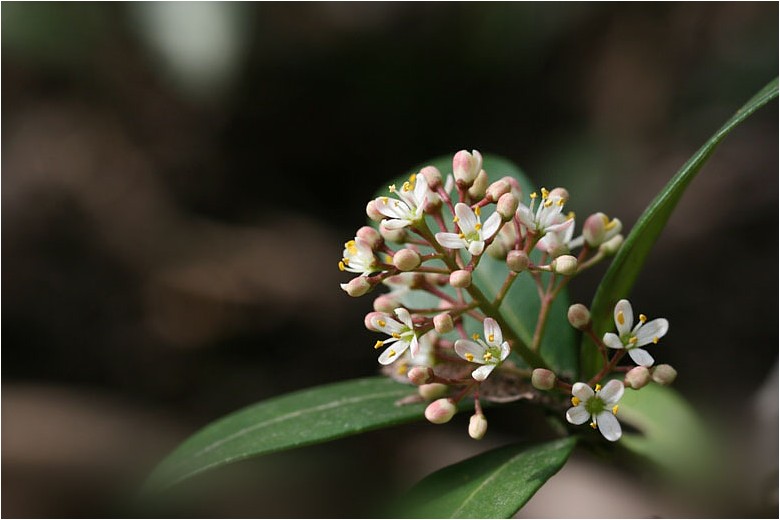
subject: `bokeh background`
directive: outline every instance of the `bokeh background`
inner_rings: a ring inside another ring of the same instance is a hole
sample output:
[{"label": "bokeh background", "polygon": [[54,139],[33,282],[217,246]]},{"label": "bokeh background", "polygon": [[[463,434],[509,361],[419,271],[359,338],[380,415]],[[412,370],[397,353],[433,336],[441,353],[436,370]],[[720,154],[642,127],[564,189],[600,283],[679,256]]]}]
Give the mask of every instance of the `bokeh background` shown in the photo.
[{"label": "bokeh background", "polygon": [[[551,4],[519,3],[2,3],[2,514],[7,517],[140,515],[322,517],[366,515],[380,502],[434,469],[503,442],[527,436],[542,419],[524,406],[498,411],[483,444],[467,439],[464,417],[447,426],[413,425],[240,464],[194,485],[199,492],[163,509],[141,510],[128,499],[154,464],[196,428],[244,405],[292,390],[377,372],[372,336],[361,325],[371,299],[349,299],[338,287],[341,246],[365,220],[364,205],[378,186],[428,159],[465,148],[507,156],[541,185],[567,187],[578,215],[601,210],[630,226],[673,173],[750,96],[778,74],[777,3]],[[687,192],[653,252],[631,298],[649,315],[668,317],[673,326],[659,357],[681,373],[676,385],[725,438],[736,473],[730,496],[690,498],[635,464],[609,467],[581,453],[522,512],[525,516],[776,516],[777,506],[778,393],[777,368],[778,107],[775,101],[730,135]],[[572,300],[588,303],[602,271],[603,266],[572,284]]]}]

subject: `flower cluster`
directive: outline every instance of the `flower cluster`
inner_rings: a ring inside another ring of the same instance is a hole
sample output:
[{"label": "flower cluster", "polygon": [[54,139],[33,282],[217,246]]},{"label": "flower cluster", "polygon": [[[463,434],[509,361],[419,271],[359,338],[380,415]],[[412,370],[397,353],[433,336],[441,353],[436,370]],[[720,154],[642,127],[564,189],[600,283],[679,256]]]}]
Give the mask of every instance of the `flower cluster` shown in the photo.
[{"label": "flower cluster", "polygon": [[[373,310],[364,321],[369,330],[387,335],[373,346],[381,350],[379,361],[389,375],[418,385],[420,399],[430,400],[424,416],[434,424],[450,421],[465,398],[473,399],[475,412],[469,423],[469,435],[478,440],[488,430],[480,399],[492,399],[491,381],[511,376],[514,385],[531,383],[538,390],[551,391],[563,408],[562,395],[571,394],[572,407],[564,415],[573,424],[589,423],[611,441],[618,440],[622,431],[615,417],[624,387],[639,388],[654,379],[668,384],[672,368],[652,367],[654,360],[643,347],[656,342],[668,331],[668,321],[641,316],[635,327],[631,304],[622,299],[615,308],[616,331],[597,338],[590,326],[589,311],[582,305],[571,307],[569,322],[592,336],[604,359],[603,369],[588,382],[570,383],[551,370],[539,349],[552,303],[573,276],[617,252],[623,242],[621,222],[598,212],[586,218],[577,237],[575,213],[564,210],[570,195],[564,188],[542,189],[524,194],[518,179],[509,175],[490,181],[479,152],[462,150],[453,156],[451,173],[446,175],[431,165],[388,187],[387,193],[367,202],[366,213],[375,225],[361,227],[345,245],[338,269],[357,275],[340,287],[351,296],[361,296],[381,287],[389,289],[374,299]],[[519,336],[507,320],[502,303],[519,276],[528,276],[538,288],[540,315],[532,337]],[[500,287],[485,284],[482,258],[489,255],[492,270],[496,269],[495,259],[503,262],[507,273]],[[630,370],[617,364],[626,352],[638,366]],[[607,380],[621,370],[626,372],[625,381]],[[608,348],[617,351],[609,359]]]}]

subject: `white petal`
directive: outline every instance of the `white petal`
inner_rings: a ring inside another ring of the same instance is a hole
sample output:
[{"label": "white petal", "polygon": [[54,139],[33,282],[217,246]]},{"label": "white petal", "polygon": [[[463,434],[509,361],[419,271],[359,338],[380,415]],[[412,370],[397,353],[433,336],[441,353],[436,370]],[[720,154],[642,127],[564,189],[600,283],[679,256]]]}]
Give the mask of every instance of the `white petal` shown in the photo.
[{"label": "white petal", "polygon": [[441,233],[436,233],[435,238],[439,244],[446,248],[453,249],[459,249],[467,247],[467,243],[456,234],[452,233]]},{"label": "white petal", "polygon": [[482,362],[485,351],[484,347],[472,341],[464,339],[460,339],[455,342],[454,348],[457,354],[462,358],[468,360],[467,354],[473,355],[473,362]]},{"label": "white petal", "polygon": [[463,233],[467,234],[475,232],[475,227],[478,221],[476,216],[470,206],[463,203],[457,203],[455,206],[455,213],[459,220],[458,224]]},{"label": "white petal", "polygon": [[406,227],[411,223],[407,220],[399,219],[389,219],[391,220],[384,219],[381,224],[388,230],[396,230]]},{"label": "white petal", "polygon": [[636,346],[643,346],[656,341],[665,335],[668,331],[669,325],[668,320],[662,318],[658,318],[644,324],[636,333],[637,342]]},{"label": "white petal", "polygon": [[492,364],[490,365],[485,365],[481,366],[472,372],[472,376],[475,380],[480,381],[484,381],[490,374],[496,366]]},{"label": "white petal", "polygon": [[356,238],[355,242],[359,257],[368,258],[373,257],[373,251],[370,245],[364,240],[360,238]]},{"label": "white petal", "polygon": [[606,346],[610,348],[617,349],[621,349],[625,348],[625,347],[620,339],[616,334],[612,333],[606,333],[603,337],[603,341]]},{"label": "white petal", "polygon": [[424,175],[417,174],[414,191],[413,190],[414,198],[418,203],[418,206],[423,206],[429,192],[427,181]]},{"label": "white petal", "polygon": [[[387,314],[383,315],[375,315],[370,318],[370,321],[373,328],[386,334],[391,335],[394,333],[400,333],[403,329],[403,325],[395,320]],[[384,323],[384,325],[380,324],[380,321]]]},{"label": "white petal", "polygon": [[483,239],[486,240],[493,236],[498,230],[501,224],[501,216],[497,213],[493,213],[484,223],[482,229]]},{"label": "white petal", "polygon": [[520,221],[523,226],[530,230],[535,231],[536,227],[534,220],[534,216],[530,209],[526,206],[524,204],[520,204],[516,212],[516,215]]},{"label": "white petal", "polygon": [[413,324],[411,316],[408,310],[402,307],[397,307],[399,308],[394,309],[394,313],[405,326],[409,329],[413,329]]},{"label": "white petal", "polygon": [[554,250],[555,250],[559,242],[554,234],[548,233],[537,242],[536,248],[545,253],[549,253]]},{"label": "white petal", "polygon": [[575,223],[574,219],[568,219],[556,224],[548,226],[545,230],[549,233],[551,232],[563,236],[569,229],[573,229]]},{"label": "white petal", "polygon": [[[633,324],[633,312],[632,307],[628,300],[623,299],[616,303],[614,311],[614,317],[616,326],[618,331],[621,336],[630,332]],[[622,324],[619,318],[621,314],[622,311]]]},{"label": "white petal", "polygon": [[496,321],[492,318],[487,317],[483,322],[484,328],[484,332],[486,341],[489,346],[500,346],[503,341],[502,331]]},{"label": "white petal", "polygon": [[400,356],[406,351],[409,346],[409,341],[399,341],[387,348],[385,350],[379,357],[379,363],[383,365],[387,365],[399,359]]},{"label": "white petal", "polygon": [[634,348],[630,350],[629,349],[628,354],[637,365],[648,367],[652,366],[654,362],[654,358],[645,350],[641,348]]},{"label": "white petal", "polygon": [[469,244],[468,248],[470,255],[476,256],[481,255],[484,250],[485,242],[480,240],[481,241],[473,241]]},{"label": "white petal", "polygon": [[585,383],[579,382],[573,385],[572,390],[572,395],[578,398],[582,403],[587,402],[587,400],[594,396],[594,392],[592,388]]},{"label": "white petal", "polygon": [[420,353],[420,345],[417,337],[416,335],[412,337],[412,339],[410,343],[410,349],[411,355],[413,358],[418,356]]},{"label": "white petal", "polygon": [[624,392],[624,386],[622,382],[618,380],[611,380],[601,389],[598,395],[610,408],[620,400]]},{"label": "white petal", "polygon": [[579,425],[585,423],[590,419],[590,415],[582,404],[575,407],[569,408],[566,413],[566,417],[567,421],[573,424]]},{"label": "white petal", "polygon": [[622,430],[620,424],[615,416],[609,411],[603,411],[597,415],[596,420],[599,430],[606,439],[613,442],[618,440],[622,435]]},{"label": "white petal", "polygon": [[511,351],[510,347],[508,342],[503,342],[500,347],[501,349],[501,353],[500,360],[503,361],[508,357]]},{"label": "white petal", "polygon": [[399,218],[408,213],[409,212],[409,208],[404,202],[394,198],[386,197],[378,197],[375,201],[375,207],[382,214],[391,218]]}]

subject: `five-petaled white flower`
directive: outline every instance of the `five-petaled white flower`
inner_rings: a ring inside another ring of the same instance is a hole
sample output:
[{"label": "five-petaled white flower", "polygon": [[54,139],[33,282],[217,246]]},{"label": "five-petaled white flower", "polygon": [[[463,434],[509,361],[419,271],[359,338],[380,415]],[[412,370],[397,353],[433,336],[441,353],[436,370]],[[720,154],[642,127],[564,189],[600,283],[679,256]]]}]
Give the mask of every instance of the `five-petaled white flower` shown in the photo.
[{"label": "five-petaled white flower", "polygon": [[389,339],[376,341],[375,349],[390,345],[379,357],[379,363],[383,365],[388,365],[395,361],[409,348],[413,357],[419,355],[419,346],[417,334],[414,328],[411,316],[407,309],[400,307],[393,311],[400,322],[393,318],[389,314],[383,313],[376,313],[371,317],[370,322],[373,328],[391,336]]},{"label": "five-petaled white flower", "polygon": [[534,212],[537,196],[536,191],[530,195],[531,201],[530,207],[520,203],[516,212],[518,218],[524,229],[542,236],[549,232],[561,232],[567,230],[570,223],[571,218],[562,219],[563,215],[561,213],[566,200],[562,196],[552,195],[546,188],[541,188],[542,199]]},{"label": "five-petaled white flower", "polygon": [[472,372],[472,377],[478,381],[484,381],[496,367],[508,357],[510,350],[509,343],[503,340],[502,331],[494,319],[486,318],[483,323],[486,342],[480,339],[478,333],[473,336],[476,342],[464,339],[460,339],[455,342],[454,349],[459,356],[468,361],[483,365]]},{"label": "five-petaled white flower", "polygon": [[348,271],[367,275],[375,271],[379,270],[376,265],[376,259],[373,251],[369,244],[363,239],[357,237],[345,243],[345,248],[343,252],[343,257],[339,264],[340,271]]},{"label": "five-petaled white flower", "polygon": [[585,383],[579,382],[574,384],[572,388],[572,407],[567,410],[566,417],[570,423],[578,425],[583,424],[590,419],[592,428],[598,428],[604,437],[610,441],[616,441],[622,436],[622,429],[616,417],[618,409],[618,403],[624,392],[624,384],[618,380],[611,380],[603,388],[597,384],[595,392]]},{"label": "five-petaled white flower", "polygon": [[493,213],[482,225],[480,217],[480,208],[478,207],[474,210],[469,206],[463,203],[456,203],[455,208],[455,215],[454,222],[458,224],[461,232],[457,233],[440,232],[435,235],[436,240],[443,246],[450,249],[457,249],[466,248],[471,255],[481,255],[485,247],[485,242],[491,238],[498,230],[501,224],[501,216],[497,213]]},{"label": "five-petaled white flower", "polygon": [[412,174],[399,191],[394,184],[389,187],[390,192],[397,195],[399,199],[382,196],[374,200],[377,211],[390,218],[382,221],[384,227],[391,230],[400,229],[418,222],[424,218],[424,207],[431,193],[425,178],[419,178],[418,174]]},{"label": "five-petaled white flower", "polygon": [[653,365],[654,359],[646,350],[639,347],[652,343],[656,343],[667,333],[669,326],[668,320],[660,318],[648,322],[644,314],[639,314],[639,323],[632,329],[634,319],[632,307],[628,300],[622,299],[616,305],[614,309],[614,320],[619,334],[607,333],[603,336],[603,341],[607,347],[615,349],[626,349],[629,355],[637,365],[649,367]]}]

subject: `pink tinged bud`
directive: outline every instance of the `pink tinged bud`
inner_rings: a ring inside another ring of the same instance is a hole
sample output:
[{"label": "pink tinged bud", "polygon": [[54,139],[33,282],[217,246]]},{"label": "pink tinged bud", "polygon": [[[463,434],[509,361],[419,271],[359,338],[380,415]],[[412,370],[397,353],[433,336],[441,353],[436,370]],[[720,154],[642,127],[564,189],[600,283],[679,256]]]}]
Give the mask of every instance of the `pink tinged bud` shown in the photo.
[{"label": "pink tinged bud", "polygon": [[506,262],[509,269],[517,273],[525,271],[528,267],[530,263],[529,256],[523,251],[517,250],[509,251],[506,257]]},{"label": "pink tinged bud", "polygon": [[383,238],[388,241],[396,243],[404,243],[408,234],[404,228],[396,229],[387,229],[384,225],[380,224],[380,233]]},{"label": "pink tinged bud", "polygon": [[622,235],[619,234],[599,246],[599,251],[603,253],[608,256],[615,255],[622,245],[624,238]]},{"label": "pink tinged bud", "polygon": [[472,199],[477,200],[481,200],[485,196],[488,185],[488,178],[487,174],[484,170],[480,170],[477,176],[474,181],[473,185],[469,188],[468,192]]},{"label": "pink tinged bud", "polygon": [[382,245],[383,239],[379,232],[375,228],[368,226],[364,226],[357,230],[356,237],[360,238],[366,242],[370,246],[372,250],[375,250]]},{"label": "pink tinged bud", "polygon": [[437,213],[440,209],[442,205],[442,200],[438,194],[430,194],[426,199],[425,203],[423,207],[423,211],[427,214],[433,214]]},{"label": "pink tinged bud", "polygon": [[374,199],[368,202],[366,209],[366,213],[368,217],[372,220],[378,222],[380,222],[386,217],[378,211],[375,204]]},{"label": "pink tinged bud", "polygon": [[449,313],[443,313],[436,315],[433,319],[434,327],[436,331],[440,334],[445,334],[453,330],[454,326],[453,320]]},{"label": "pink tinged bud", "polygon": [[418,391],[419,395],[425,399],[430,400],[437,399],[445,395],[448,391],[448,386],[440,383],[427,383],[419,386]]},{"label": "pink tinged bud", "polygon": [[504,222],[511,220],[514,216],[519,205],[518,199],[512,193],[506,193],[501,195],[498,201],[496,210]]},{"label": "pink tinged bud", "polygon": [[508,248],[506,244],[500,239],[495,239],[486,249],[486,253],[492,257],[498,260],[505,260],[507,256]]},{"label": "pink tinged bud", "polygon": [[440,171],[436,167],[432,166],[426,166],[420,170],[419,174],[423,176],[426,181],[428,185],[432,190],[436,190],[437,188],[441,187],[442,183],[442,175]]},{"label": "pink tinged bud", "polygon": [[450,274],[449,281],[452,286],[458,288],[465,288],[470,286],[472,281],[472,275],[470,271],[464,270],[457,270]]},{"label": "pink tinged bud", "polygon": [[569,201],[569,192],[565,188],[561,187],[556,187],[548,193],[551,198],[559,197],[565,201]]},{"label": "pink tinged bud", "polygon": [[371,331],[379,332],[379,329],[375,328],[372,324],[372,322],[375,322],[383,318],[387,318],[388,313],[382,312],[370,312],[365,316],[364,320],[364,324],[367,329]]},{"label": "pink tinged bud", "polygon": [[374,300],[373,305],[374,310],[379,312],[390,313],[401,305],[398,300],[388,295],[381,295]]},{"label": "pink tinged bud", "polygon": [[677,375],[677,371],[671,366],[667,364],[662,364],[655,367],[652,374],[652,379],[657,383],[663,385],[669,385],[676,379]]},{"label": "pink tinged bud", "polygon": [[419,267],[421,260],[420,256],[416,251],[409,249],[401,249],[395,253],[393,257],[393,265],[402,271],[411,271]]},{"label": "pink tinged bud", "polygon": [[434,375],[433,371],[430,367],[420,366],[416,366],[411,368],[407,374],[409,381],[414,384],[419,386],[427,383],[432,380]]},{"label": "pink tinged bud", "polygon": [[591,319],[589,310],[585,305],[577,303],[570,306],[567,315],[569,322],[574,328],[581,329],[585,328],[590,323]]},{"label": "pink tinged bud", "polygon": [[508,182],[502,179],[496,181],[489,185],[486,191],[486,196],[490,202],[495,202],[499,200],[502,195],[510,193],[511,188]]},{"label": "pink tinged bud", "polygon": [[603,213],[599,212],[591,215],[586,219],[583,225],[583,236],[588,245],[595,247],[600,245],[604,240],[606,233],[606,227],[609,222],[608,217]]},{"label": "pink tinged bud", "polygon": [[633,368],[628,372],[626,373],[625,380],[625,385],[633,389],[637,390],[647,385],[651,380],[651,375],[649,369],[643,366],[638,366]]},{"label": "pink tinged bud", "polygon": [[340,284],[341,288],[350,296],[355,297],[361,296],[369,292],[374,286],[363,276],[359,276],[354,278],[345,284]]},{"label": "pink tinged bud", "polygon": [[446,398],[442,398],[435,401],[426,408],[424,413],[427,420],[434,424],[442,424],[450,421],[455,414],[457,410],[456,406],[452,400]]},{"label": "pink tinged bud", "polygon": [[506,176],[501,179],[509,184],[512,193],[518,200],[522,200],[522,189],[520,185],[518,180],[510,176]]},{"label": "pink tinged bud", "polygon": [[540,390],[550,390],[554,388],[557,379],[555,374],[551,370],[538,368],[532,372],[531,382],[534,387]]},{"label": "pink tinged bud", "polygon": [[465,150],[461,150],[454,155],[453,160],[453,174],[456,182],[466,187],[472,186],[478,174],[482,168],[482,157],[480,153],[475,150],[471,153]]},{"label": "pink tinged bud", "polygon": [[574,256],[568,255],[561,255],[553,260],[550,265],[553,271],[564,276],[570,276],[576,273],[577,267],[577,260]]},{"label": "pink tinged bud", "polygon": [[483,438],[487,430],[488,424],[486,418],[483,414],[479,413],[471,416],[469,423],[468,431],[469,435],[472,439],[479,440]]}]

